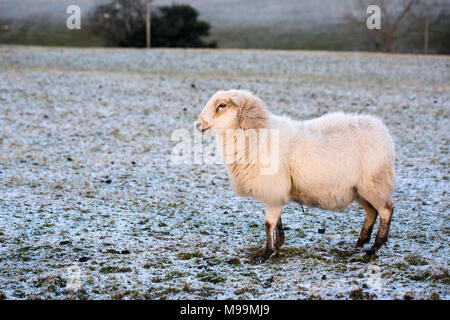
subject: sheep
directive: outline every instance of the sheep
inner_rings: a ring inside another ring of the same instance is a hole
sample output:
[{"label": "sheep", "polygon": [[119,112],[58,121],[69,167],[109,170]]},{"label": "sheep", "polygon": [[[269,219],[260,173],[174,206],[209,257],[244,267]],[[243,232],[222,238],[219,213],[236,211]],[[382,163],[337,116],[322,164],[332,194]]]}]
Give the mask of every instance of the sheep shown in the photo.
[{"label": "sheep", "polygon": [[[284,116],[273,115],[266,108],[261,100],[250,92],[242,90],[230,90],[216,92],[205,106],[197,120],[197,129],[204,134],[214,131],[218,133],[223,154],[228,161],[226,165],[232,188],[238,195],[252,197],[266,205],[265,227],[266,235],[266,246],[261,258],[261,263],[276,254],[285,241],[282,224],[281,215],[283,206],[293,201],[307,206],[328,210],[341,211],[355,200],[365,209],[365,219],[356,246],[362,247],[369,242],[377,215],[381,216],[376,239],[368,254],[375,254],[387,241],[394,207],[391,201],[395,177],[395,148],[391,137],[385,125],[374,116],[346,114],[341,112],[328,114],[312,120],[296,121]],[[247,131],[253,131],[273,150],[278,149],[277,170],[271,174],[261,174],[262,156],[255,144],[248,143],[245,147],[244,155],[252,161],[242,162],[236,142]],[[275,144],[262,136],[263,130],[278,133],[279,139]],[[276,231],[276,241],[274,244],[274,231]]]}]

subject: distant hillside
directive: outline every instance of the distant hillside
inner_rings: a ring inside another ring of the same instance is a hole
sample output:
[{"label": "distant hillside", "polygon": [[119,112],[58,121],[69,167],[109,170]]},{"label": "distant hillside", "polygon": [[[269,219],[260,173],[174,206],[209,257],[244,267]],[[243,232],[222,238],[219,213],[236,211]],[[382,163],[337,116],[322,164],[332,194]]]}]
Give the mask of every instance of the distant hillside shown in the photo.
[{"label": "distant hillside", "polygon": [[0,43],[21,44],[53,45],[62,46],[103,46],[104,41],[83,29],[83,18],[82,21],[82,30],[73,30],[71,31],[66,28],[66,8],[70,5],[76,3],[80,6],[82,16],[89,12],[96,6],[101,3],[106,2],[104,0],[21,0],[0,0]]},{"label": "distant hillside", "polygon": [[68,5],[76,4],[82,8],[82,13],[87,12],[99,4],[109,2],[104,0],[0,0],[0,17],[3,18],[22,19],[38,16],[45,16],[52,20],[60,21],[66,18],[65,12]]},{"label": "distant hillside", "polygon": [[[355,43],[343,43],[342,39],[336,41],[336,32],[346,32],[340,23],[349,5],[349,0],[328,0],[319,2],[315,0],[280,0],[276,1],[270,0],[226,0],[220,1],[192,0],[188,2],[200,11],[202,19],[210,22],[212,26],[211,38],[217,39],[220,47],[241,47],[281,49],[308,48],[338,50],[342,49],[351,50]],[[159,0],[156,3],[179,3],[179,1]]]},{"label": "distant hillside", "polygon": [[[365,44],[364,25],[357,29],[350,28],[344,18],[352,3],[352,0],[206,0],[153,0],[153,7],[174,3],[191,5],[199,11],[201,19],[210,23],[212,27],[210,39],[217,41],[220,48],[306,49],[321,50],[366,50]],[[83,17],[99,4],[109,2],[108,0],[80,0],[74,1],[82,8],[82,31],[68,31],[65,26],[66,15],[65,10],[68,5],[73,4],[74,0],[0,0],[0,39],[0,43],[17,43],[50,45],[101,46],[105,42],[83,29]],[[396,51],[420,51],[423,45],[423,30],[404,40],[396,43]],[[432,27],[430,49],[436,47]],[[2,24],[8,24],[8,31],[1,29]]]},{"label": "distant hillside", "polygon": [[[191,0],[185,1],[198,9],[201,14],[201,18],[212,24],[211,38],[217,40],[219,47],[232,48],[302,49],[323,50],[367,50],[367,44],[365,24],[355,29],[348,25],[345,17],[354,5],[354,0],[212,0]],[[396,51],[405,52],[423,52],[423,31],[421,30],[405,38],[396,42]],[[444,31],[450,37],[449,31],[450,27],[448,20],[444,27],[430,29],[430,49],[442,47],[441,38]],[[183,0],[155,0],[155,4],[183,3]],[[438,0],[443,4],[448,4],[448,0]]]}]

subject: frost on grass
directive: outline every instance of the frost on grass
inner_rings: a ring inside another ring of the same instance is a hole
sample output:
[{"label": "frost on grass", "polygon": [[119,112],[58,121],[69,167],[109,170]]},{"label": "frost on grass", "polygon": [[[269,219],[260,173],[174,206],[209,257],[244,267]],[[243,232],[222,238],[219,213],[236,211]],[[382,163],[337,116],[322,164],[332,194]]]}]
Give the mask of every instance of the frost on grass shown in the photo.
[{"label": "frost on grass", "polygon": [[[344,53],[245,51],[65,49],[4,46],[0,48],[0,257],[0,299],[66,298],[159,299],[201,298],[286,299],[310,298],[369,299],[449,299],[449,152],[450,58],[443,56],[424,56]],[[224,167],[219,165],[175,165],[170,160],[170,153],[176,142],[170,141],[171,132],[178,128],[190,129],[207,99],[218,89],[246,88],[258,94],[273,112],[286,114],[293,118],[308,119],[333,111],[372,113],[381,117],[392,131],[397,149],[397,186],[394,196],[395,209],[389,244],[374,258],[353,247],[364,218],[362,209],[355,204],[343,213],[301,208],[293,204],[284,208],[283,217],[287,241],[279,256],[261,266],[257,261],[264,243],[263,207],[255,201],[236,197],[231,190]]]}]

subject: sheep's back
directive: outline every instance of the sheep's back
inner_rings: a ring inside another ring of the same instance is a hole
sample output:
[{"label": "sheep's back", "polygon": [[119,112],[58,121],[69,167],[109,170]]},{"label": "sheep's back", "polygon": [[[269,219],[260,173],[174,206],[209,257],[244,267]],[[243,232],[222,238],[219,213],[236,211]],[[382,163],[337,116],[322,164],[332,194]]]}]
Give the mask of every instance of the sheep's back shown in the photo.
[{"label": "sheep's back", "polygon": [[350,115],[342,113],[333,113],[316,119],[305,121],[299,125],[297,133],[292,139],[289,148],[289,164],[294,188],[303,194],[314,194],[316,202],[322,199],[337,199],[334,206],[344,205],[351,198],[355,188],[365,175],[372,176],[389,167],[393,170],[395,155],[392,139],[387,129],[381,121],[375,117],[364,115]]}]

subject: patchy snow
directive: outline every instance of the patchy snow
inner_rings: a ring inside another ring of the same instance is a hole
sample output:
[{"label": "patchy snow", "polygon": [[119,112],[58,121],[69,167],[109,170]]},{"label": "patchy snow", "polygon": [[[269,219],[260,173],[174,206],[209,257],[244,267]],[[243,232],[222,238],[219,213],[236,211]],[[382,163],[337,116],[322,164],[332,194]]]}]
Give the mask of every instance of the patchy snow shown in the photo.
[{"label": "patchy snow", "polygon": [[[17,299],[49,298],[198,299],[301,299],[306,298],[449,299],[449,164],[450,60],[448,56],[426,56],[349,53],[213,50],[155,50],[77,49],[0,46],[0,298]],[[395,209],[388,246],[372,259],[354,246],[364,218],[363,210],[355,204],[342,213],[305,208],[305,214],[295,203],[285,207],[283,213],[287,241],[279,257],[260,265],[256,260],[264,244],[264,207],[256,201],[236,197],[231,190],[225,169],[222,165],[178,165],[171,162],[170,154],[176,142],[170,140],[171,133],[178,128],[190,129],[204,104],[217,89],[246,88],[260,96],[274,113],[282,113],[298,119],[310,119],[337,110],[375,114],[383,119],[393,134],[397,149],[397,186],[394,196]],[[318,228],[326,228],[325,234],[318,234]]]}]

